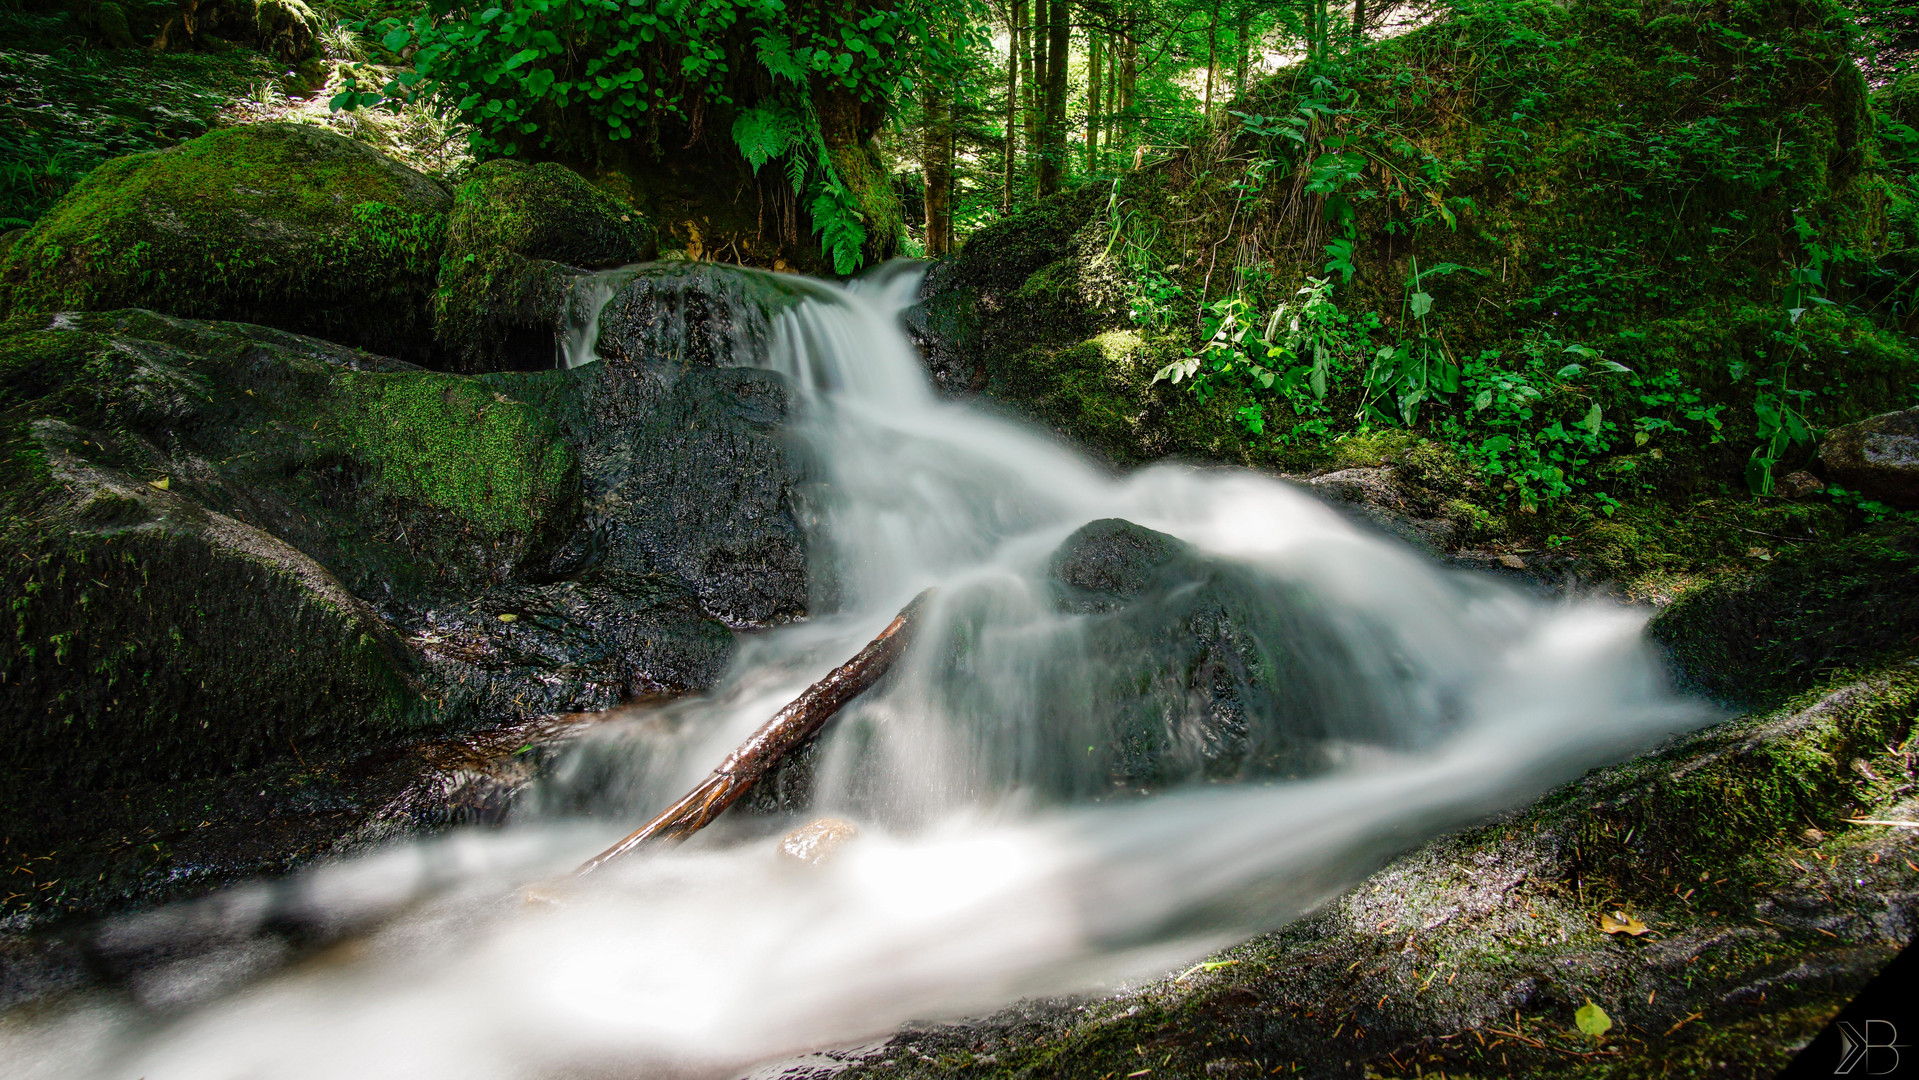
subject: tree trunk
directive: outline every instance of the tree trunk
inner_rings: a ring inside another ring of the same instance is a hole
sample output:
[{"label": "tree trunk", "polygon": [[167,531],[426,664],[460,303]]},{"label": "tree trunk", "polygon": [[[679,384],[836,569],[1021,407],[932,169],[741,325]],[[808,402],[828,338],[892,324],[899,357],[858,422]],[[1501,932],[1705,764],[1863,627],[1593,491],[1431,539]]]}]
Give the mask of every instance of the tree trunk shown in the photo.
[{"label": "tree trunk", "polygon": [[925,121],[922,136],[922,160],[924,185],[925,239],[926,254],[930,259],[948,255],[948,241],[951,231],[950,181],[951,177],[951,98],[941,90],[926,94],[924,101]]},{"label": "tree trunk", "polygon": [[1038,148],[1039,113],[1041,104],[1039,87],[1044,74],[1043,41],[1036,30],[1044,15],[1045,0],[1034,0],[1034,6],[1029,15],[1025,2],[1021,0],[1022,23],[1021,38],[1023,48],[1021,58],[1023,77],[1023,126],[1029,173],[1033,168]]},{"label": "tree trunk", "polygon": [[1241,100],[1241,108],[1244,109],[1248,91],[1251,46],[1250,37],[1251,9],[1249,0],[1240,0],[1237,16],[1237,32],[1238,58],[1235,84],[1237,97]]},{"label": "tree trunk", "polygon": [[1089,29],[1088,92],[1088,103],[1086,137],[1086,156],[1088,173],[1097,173],[1099,165],[1100,121],[1101,102],[1102,40],[1097,32]]},{"label": "tree trunk", "polygon": [[1070,8],[1067,0],[1052,0],[1047,6],[1047,22],[1046,78],[1041,139],[1043,146],[1040,164],[1039,193],[1042,198],[1060,191],[1066,165],[1066,148],[1065,114],[1070,36]]},{"label": "tree trunk", "polygon": [[1026,0],[1009,0],[1007,12],[1008,26],[1007,90],[1003,152],[1002,215],[1010,215],[1013,206],[1015,166],[1018,151],[1017,130],[1018,123],[1021,57],[1021,25],[1025,18]]},{"label": "tree trunk", "polygon": [[917,596],[880,634],[853,658],[817,682],[768,720],[694,790],[623,840],[580,866],[575,873],[584,875],[650,842],[682,840],[712,821],[793,750],[804,744],[845,704],[878,681],[904,651],[934,590],[929,589]]},{"label": "tree trunk", "polygon": [[1208,27],[1208,60],[1206,72],[1202,117],[1207,120],[1211,120],[1217,62],[1217,33],[1219,17],[1219,0],[1214,0]]},{"label": "tree trunk", "polygon": [[1106,106],[1102,142],[1109,156],[1117,141],[1118,123],[1120,104],[1119,74],[1121,57],[1123,53],[1123,38],[1115,36],[1109,38],[1107,66],[1107,91],[1105,97]]},{"label": "tree trunk", "polygon": [[1360,41],[1366,40],[1367,5],[1366,0],[1355,0],[1353,27],[1355,38]]}]

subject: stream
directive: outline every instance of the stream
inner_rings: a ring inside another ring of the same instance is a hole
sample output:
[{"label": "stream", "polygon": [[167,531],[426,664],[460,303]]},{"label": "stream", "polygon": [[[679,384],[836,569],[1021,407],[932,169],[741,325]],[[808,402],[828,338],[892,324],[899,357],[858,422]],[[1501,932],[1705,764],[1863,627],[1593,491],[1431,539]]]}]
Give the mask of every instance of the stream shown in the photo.
[{"label": "stream", "polygon": [[[1313,909],[1402,852],[1718,716],[1667,687],[1661,658],[1640,637],[1646,614],[1603,601],[1547,602],[1434,560],[1352,522],[1292,485],[1245,471],[1161,465],[1118,477],[1042,432],[976,405],[939,399],[897,318],[919,289],[919,270],[894,264],[846,286],[764,275],[795,298],[772,314],[768,341],[734,356],[784,373],[794,390],[793,430],[816,474],[805,506],[816,579],[831,584],[830,614],[746,636],[716,691],[627,712],[568,744],[502,828],[459,830],[116,921],[109,934],[200,943],[120,988],[71,996],[0,1019],[0,1053],[10,1077],[186,1078],[725,1077],[810,1050],[870,1040],[909,1020],[961,1016],[1030,995],[1094,991],[1161,975]],[[887,679],[836,717],[809,756],[805,812],[730,818],[689,843],[568,881],[569,870],[676,799],[778,708],[866,643],[914,594],[939,587],[915,642]],[[778,855],[779,833],[825,814],[856,823],[861,835],[816,867]],[[595,320],[623,270],[585,285],[561,363],[594,363]],[[298,954],[258,929],[290,918],[343,929],[326,949]]]}]

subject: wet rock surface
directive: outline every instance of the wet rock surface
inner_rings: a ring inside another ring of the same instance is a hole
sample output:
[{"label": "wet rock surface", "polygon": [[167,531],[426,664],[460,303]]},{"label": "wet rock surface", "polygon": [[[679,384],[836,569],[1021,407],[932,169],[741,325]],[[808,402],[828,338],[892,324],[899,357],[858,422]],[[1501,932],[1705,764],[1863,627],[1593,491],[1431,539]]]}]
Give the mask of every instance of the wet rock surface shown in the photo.
[{"label": "wet rock surface", "polygon": [[1068,799],[1153,790],[1194,782],[1304,775],[1327,767],[1330,742],[1397,744],[1402,736],[1389,717],[1396,702],[1391,679],[1370,680],[1368,662],[1347,648],[1322,600],[1287,582],[1198,554],[1180,540],[1120,519],[1103,519],[1077,529],[1048,560],[1058,610],[1079,616],[1070,631],[1083,659],[1035,674],[1040,700],[1032,707],[1052,720],[1044,737],[1057,739],[1060,746],[1031,755],[1039,760],[1081,763],[1055,774],[1022,778],[1037,790]]},{"label": "wet rock surface", "polygon": [[[793,489],[805,472],[782,430],[788,405],[783,377],[763,370],[682,367],[657,357],[623,358],[578,369],[472,377],[446,374],[258,326],[185,320],[135,311],[16,317],[0,336],[0,430],[8,449],[0,496],[11,554],[3,576],[21,645],[0,659],[0,703],[7,718],[0,767],[13,850],[26,861],[57,851],[48,886],[14,894],[4,912],[32,920],[102,911],[296,863],[350,841],[376,801],[383,819],[431,828],[456,817],[468,796],[411,781],[424,747],[453,735],[713,686],[728,665],[735,626],[767,625],[807,614],[806,537],[794,514]],[[181,846],[206,848],[202,871],[185,872],[175,856]],[[221,832],[216,805],[261,826]]]},{"label": "wet rock surface", "polygon": [[[1461,1075],[1771,1075],[1919,931],[1919,883],[1910,831],[1844,823],[1846,817],[1913,818],[1914,757],[1909,745],[1919,673],[1898,663],[1866,677],[1819,690],[1777,712],[1713,729],[1648,757],[1591,774],[1528,809],[1436,843],[1391,864],[1305,921],[1216,955],[1185,972],[1105,997],[1025,1002],[996,1015],[957,1023],[912,1025],[883,1043],[759,1070],[757,1077],[1054,1077],[1252,1075],[1378,1076]],[[1605,1008],[1615,1027],[1600,1040],[1579,1033],[1573,1014],[1589,1000]],[[1653,929],[1642,937],[1602,932],[1601,916],[1622,911]],[[1870,745],[1872,780],[1844,762]],[[1804,821],[1818,821],[1817,840],[1804,834]]]},{"label": "wet rock surface", "polygon": [[1839,485],[1856,490],[1867,497],[1905,508],[1919,508],[1919,408],[1883,414],[1830,430],[1820,444],[1819,457],[1829,477]]}]

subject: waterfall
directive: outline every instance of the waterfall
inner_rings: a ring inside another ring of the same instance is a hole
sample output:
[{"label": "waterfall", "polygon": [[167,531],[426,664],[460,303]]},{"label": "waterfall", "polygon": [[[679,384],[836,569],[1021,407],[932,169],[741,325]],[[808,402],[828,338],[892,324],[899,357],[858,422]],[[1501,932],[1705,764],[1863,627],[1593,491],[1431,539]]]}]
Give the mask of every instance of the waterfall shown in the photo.
[{"label": "waterfall", "polygon": [[[253,926],[269,906],[370,923],[366,933],[324,955],[283,969],[236,930],[232,946],[159,970],[130,994],[0,1023],[0,1058],[28,1064],[19,1075],[171,1078],[729,1076],[797,1051],[872,1038],[905,1021],[990,1008],[1026,994],[1096,988],[1154,974],[1313,909],[1399,853],[1712,716],[1667,689],[1636,612],[1600,601],[1547,604],[1363,530],[1292,485],[1247,472],[1163,465],[1116,477],[1044,433],[934,393],[896,318],[920,281],[912,268],[891,267],[844,287],[781,277],[752,360],[784,373],[795,390],[793,429],[820,466],[814,560],[837,584],[838,610],[745,639],[724,686],[615,725],[571,751],[511,828],[430,839],[128,921],[127,933],[165,934],[183,918]],[[777,859],[766,826],[744,821],[524,902],[519,888],[562,873],[679,795],[779,706],[870,638],[918,590],[940,587],[919,639],[887,681],[836,718],[813,754],[810,812],[852,818],[863,834],[817,869]],[[1165,571],[1141,600],[1111,601],[1061,578],[1061,544],[1090,534],[1158,545]],[[589,283],[564,363],[592,363],[598,316],[619,278]]]}]

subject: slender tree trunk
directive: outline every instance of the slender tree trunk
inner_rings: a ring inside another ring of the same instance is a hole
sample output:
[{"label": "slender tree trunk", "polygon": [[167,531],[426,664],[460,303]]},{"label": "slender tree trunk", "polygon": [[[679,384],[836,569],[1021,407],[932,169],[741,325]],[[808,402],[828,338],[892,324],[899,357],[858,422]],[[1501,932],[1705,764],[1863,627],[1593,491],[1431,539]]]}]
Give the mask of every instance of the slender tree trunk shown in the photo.
[{"label": "slender tree trunk", "polygon": [[1138,67],[1138,41],[1129,33],[1124,37],[1125,51],[1125,65],[1123,69],[1121,88],[1122,109],[1126,111],[1122,118],[1121,137],[1124,144],[1129,146],[1137,141],[1137,118],[1132,114],[1136,104],[1136,94]]},{"label": "slender tree trunk", "polygon": [[1042,150],[1039,179],[1039,193],[1043,198],[1061,189],[1066,163],[1065,145],[1066,141],[1065,114],[1070,36],[1070,10],[1067,0],[1052,0],[1048,5],[1046,80],[1042,121]]},{"label": "slender tree trunk", "polygon": [[925,238],[926,255],[934,259],[946,255],[951,231],[950,181],[951,177],[951,98],[941,90],[926,94],[924,101],[925,120],[922,142],[922,159],[924,186]]},{"label": "slender tree trunk", "polygon": [[1353,27],[1355,38],[1363,42],[1367,37],[1367,5],[1366,0],[1355,0]]},{"label": "slender tree trunk", "polygon": [[1086,137],[1086,155],[1088,173],[1098,172],[1101,116],[1102,40],[1096,30],[1088,30],[1088,103]]},{"label": "slender tree trunk", "polygon": [[1007,90],[1003,152],[1002,215],[1011,214],[1013,205],[1015,167],[1018,149],[1017,133],[1019,106],[1021,43],[1020,28],[1025,16],[1026,0],[1008,0],[1008,27]]},{"label": "slender tree trunk", "polygon": [[1202,115],[1207,121],[1211,119],[1217,63],[1217,33],[1219,17],[1219,0],[1214,0],[1208,27],[1208,60],[1205,83],[1203,111]]},{"label": "slender tree trunk", "polygon": [[1020,22],[1019,44],[1020,49],[1023,144],[1029,159],[1036,145],[1037,119],[1037,104],[1035,96],[1036,76],[1036,44],[1033,33],[1034,17],[1025,0],[1019,0],[1017,9]]},{"label": "slender tree trunk", "polygon": [[1108,47],[1106,108],[1102,141],[1109,155],[1116,144],[1117,138],[1120,104],[1120,59],[1123,52],[1123,38],[1114,36],[1109,39]]},{"label": "slender tree trunk", "polygon": [[946,128],[944,161],[946,166],[945,194],[943,220],[943,252],[950,255],[955,249],[953,210],[957,200],[956,137],[956,126],[950,108]]},{"label": "slender tree trunk", "polygon": [[1250,27],[1252,13],[1249,0],[1240,0],[1237,15],[1236,37],[1238,48],[1238,58],[1235,84],[1237,97],[1241,100],[1243,110],[1247,94],[1251,52]]}]

